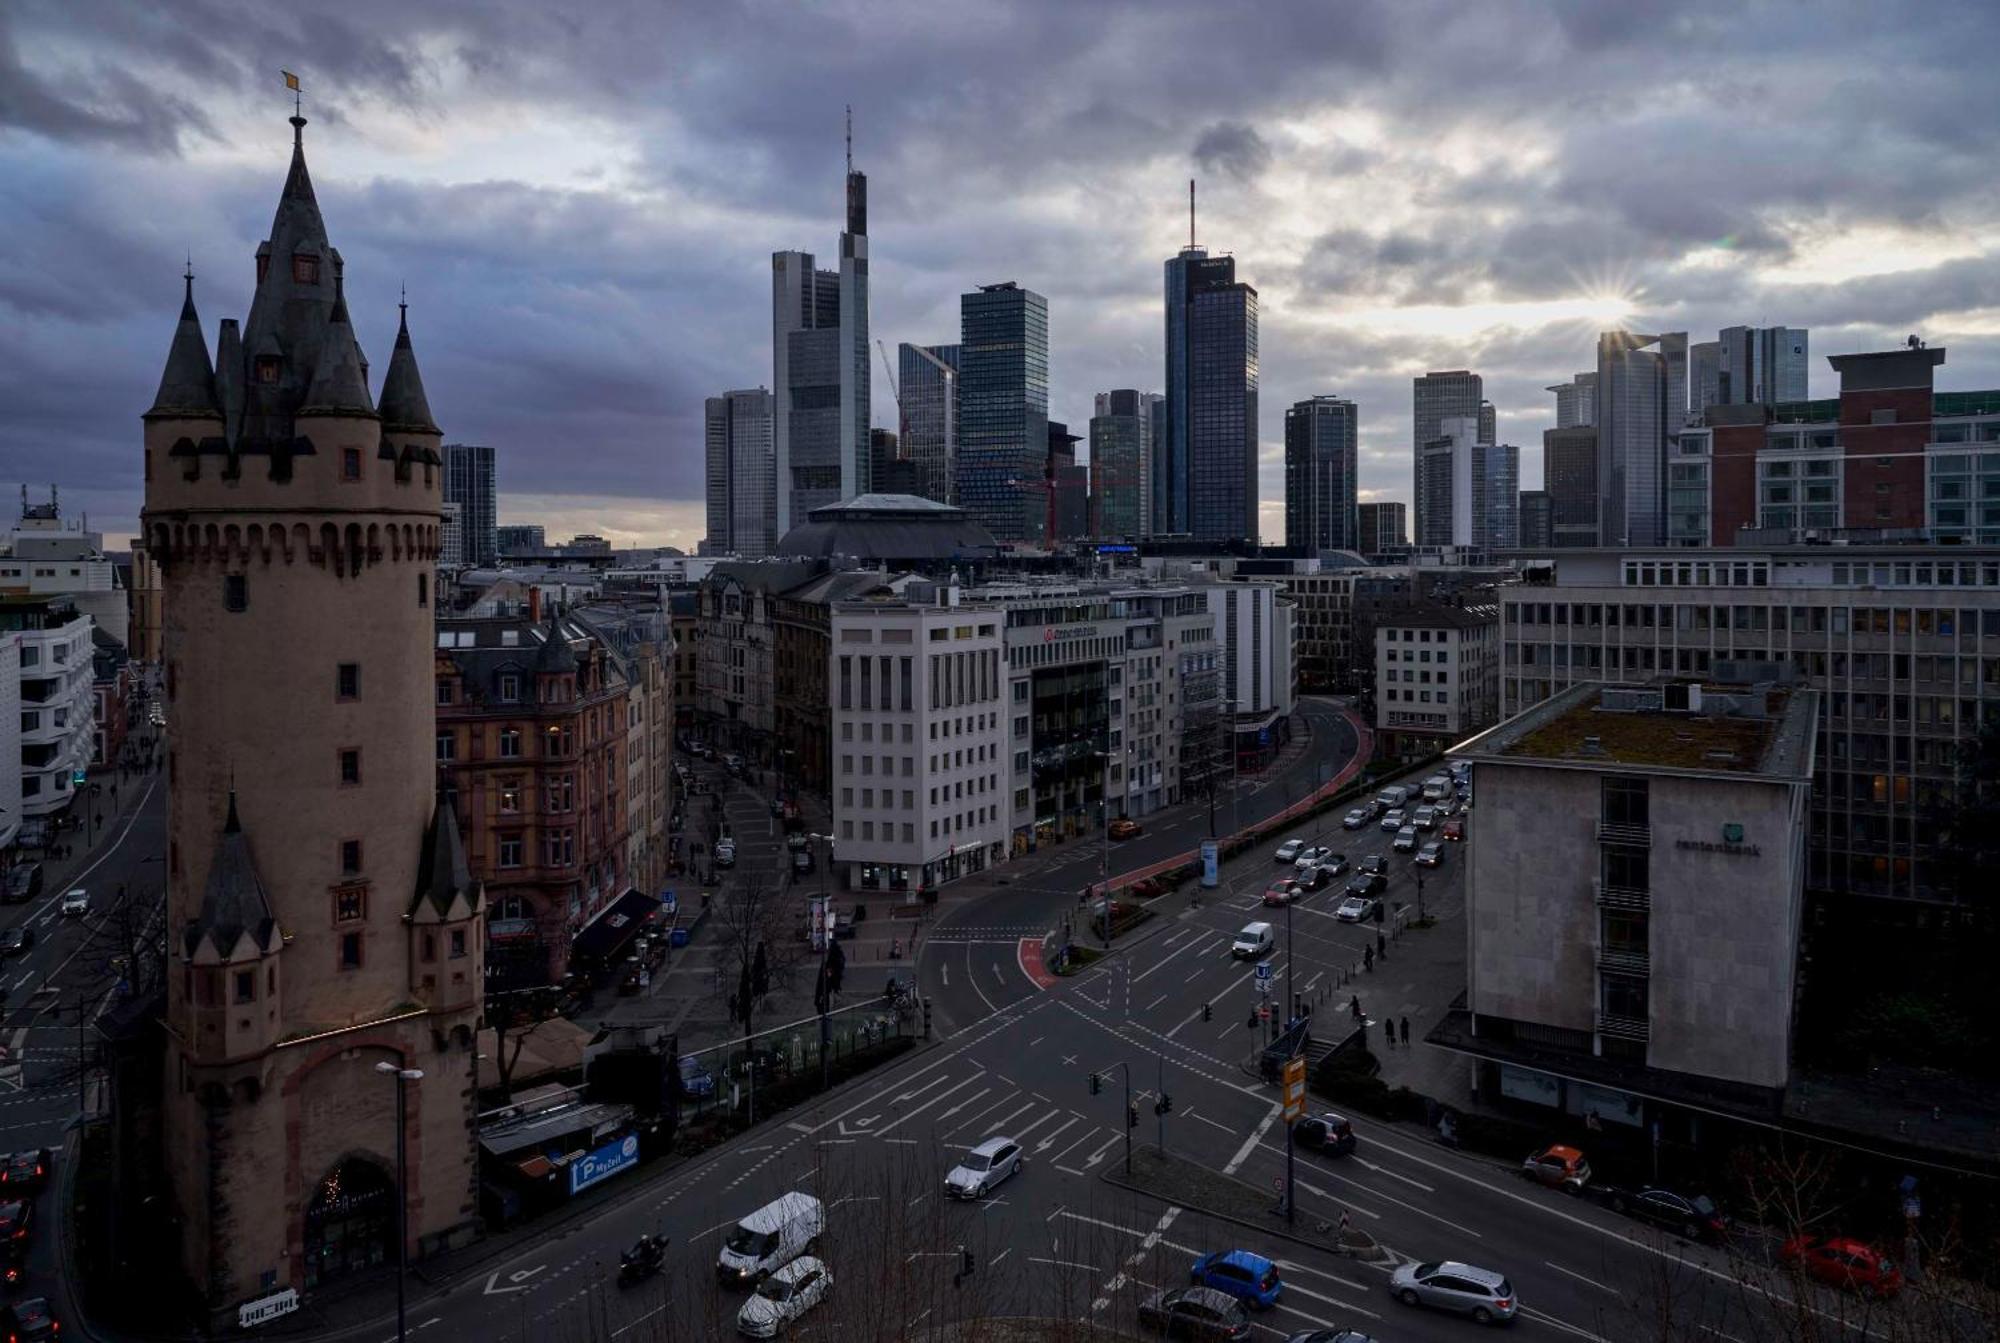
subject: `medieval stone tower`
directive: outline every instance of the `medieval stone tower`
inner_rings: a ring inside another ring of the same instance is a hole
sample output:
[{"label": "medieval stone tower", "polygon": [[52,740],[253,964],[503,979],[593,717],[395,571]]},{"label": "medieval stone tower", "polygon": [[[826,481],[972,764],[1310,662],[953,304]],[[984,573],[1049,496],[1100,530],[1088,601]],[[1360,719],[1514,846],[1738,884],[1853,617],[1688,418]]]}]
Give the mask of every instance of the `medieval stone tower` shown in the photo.
[{"label": "medieval stone tower", "polygon": [[256,252],[256,291],[245,325],[223,320],[212,364],[189,288],[154,405],[145,415],[146,546],[162,572],[165,671],[172,745],[168,869],[169,982],[164,1136],[190,1277],[217,1310],[291,1286],[309,1294],[356,1270],[395,1260],[396,1081],[378,1063],[424,1073],[407,1087],[408,1224],[412,1259],[469,1228],[475,1213],[473,1138],[474,1037],[484,962],[482,892],[469,875],[452,807],[438,804],[434,774],[433,579],[440,534],[440,445],[404,320],[376,403],[344,297],[341,255],[329,244],[302,152],[303,118],[294,116],[294,152],[268,240]]}]

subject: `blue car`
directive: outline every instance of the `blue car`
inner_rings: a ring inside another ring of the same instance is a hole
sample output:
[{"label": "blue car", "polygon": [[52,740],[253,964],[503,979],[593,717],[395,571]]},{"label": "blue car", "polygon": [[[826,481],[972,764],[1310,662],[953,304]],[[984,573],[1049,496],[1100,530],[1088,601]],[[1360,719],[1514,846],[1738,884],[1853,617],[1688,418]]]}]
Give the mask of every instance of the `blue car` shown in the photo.
[{"label": "blue car", "polygon": [[1191,1283],[1220,1291],[1255,1309],[1267,1309],[1279,1302],[1283,1289],[1277,1265],[1268,1259],[1243,1249],[1204,1255],[1193,1264],[1190,1275]]}]

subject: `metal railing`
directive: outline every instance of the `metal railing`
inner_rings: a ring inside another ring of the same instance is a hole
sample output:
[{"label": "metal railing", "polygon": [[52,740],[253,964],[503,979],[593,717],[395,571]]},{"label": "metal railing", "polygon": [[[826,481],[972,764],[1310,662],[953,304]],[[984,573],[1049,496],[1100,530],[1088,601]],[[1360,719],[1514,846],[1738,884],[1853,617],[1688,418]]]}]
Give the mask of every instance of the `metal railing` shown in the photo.
[{"label": "metal railing", "polygon": [[1646,949],[1602,947],[1598,950],[1597,963],[1602,970],[1634,975],[1650,975],[1650,955]]},{"label": "metal railing", "polygon": [[1596,886],[1596,902],[1600,907],[1644,912],[1650,910],[1650,893],[1646,889],[1617,886],[1599,882]]},{"label": "metal railing", "polygon": [[1651,832],[1649,824],[1624,824],[1600,821],[1596,827],[1596,837],[1600,842],[1647,847],[1651,846]]},{"label": "metal railing", "polygon": [[1596,1017],[1596,1027],[1599,1034],[1607,1037],[1646,1042],[1650,1036],[1650,1026],[1647,1019],[1598,1013]]}]

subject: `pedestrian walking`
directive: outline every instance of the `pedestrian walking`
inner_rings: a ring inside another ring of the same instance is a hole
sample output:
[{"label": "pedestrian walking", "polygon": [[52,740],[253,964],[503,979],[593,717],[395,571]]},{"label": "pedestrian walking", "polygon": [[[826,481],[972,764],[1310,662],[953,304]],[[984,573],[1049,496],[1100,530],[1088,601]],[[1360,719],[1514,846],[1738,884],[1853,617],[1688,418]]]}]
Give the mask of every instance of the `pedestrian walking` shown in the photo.
[{"label": "pedestrian walking", "polygon": [[1370,972],[1373,972],[1375,956],[1373,948],[1364,946],[1364,954],[1363,959],[1364,969]]},{"label": "pedestrian walking", "polygon": [[1362,1009],[1357,995],[1351,995],[1349,1009],[1354,1020],[1359,1023],[1363,1017]]},{"label": "pedestrian walking", "polygon": [[1401,1017],[1401,1030],[1402,1042],[1406,1047],[1410,1042],[1410,1026],[1407,1016]]}]

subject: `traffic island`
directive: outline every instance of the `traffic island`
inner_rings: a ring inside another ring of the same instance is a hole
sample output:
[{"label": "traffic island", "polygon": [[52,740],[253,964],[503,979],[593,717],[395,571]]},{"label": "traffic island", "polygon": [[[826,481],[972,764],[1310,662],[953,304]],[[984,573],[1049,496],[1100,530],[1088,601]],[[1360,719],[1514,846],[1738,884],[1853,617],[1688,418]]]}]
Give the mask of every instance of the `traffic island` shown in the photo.
[{"label": "traffic island", "polygon": [[1302,1211],[1289,1223],[1278,1206],[1276,1193],[1154,1146],[1133,1147],[1129,1176],[1122,1161],[1108,1162],[1102,1178],[1113,1185],[1211,1216],[1364,1262],[1387,1262],[1393,1257],[1371,1237],[1354,1226],[1344,1228],[1318,1214]]}]

